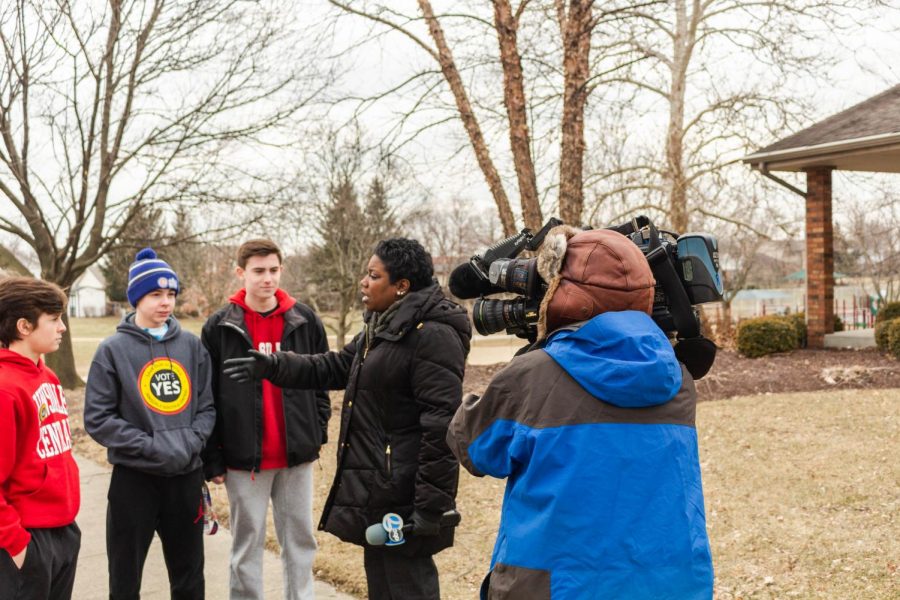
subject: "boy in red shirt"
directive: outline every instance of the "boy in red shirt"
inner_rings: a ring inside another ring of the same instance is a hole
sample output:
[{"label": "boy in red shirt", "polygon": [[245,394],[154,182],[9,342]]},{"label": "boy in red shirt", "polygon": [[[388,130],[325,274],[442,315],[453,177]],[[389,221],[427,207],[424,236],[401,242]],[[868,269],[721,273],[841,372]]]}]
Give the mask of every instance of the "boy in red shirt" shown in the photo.
[{"label": "boy in red shirt", "polygon": [[281,251],[273,241],[260,239],[246,241],[238,250],[236,273],[243,287],[231,297],[228,304],[210,317],[203,328],[201,338],[210,355],[213,368],[212,385],[217,414],[217,424],[204,452],[204,469],[207,480],[226,485],[229,500],[232,538],[230,581],[230,598],[244,600],[262,600],[264,588],[262,567],[268,509],[271,499],[277,538],[282,547],[285,600],[307,600],[313,598],[313,561],[317,547],[312,520],[313,464],[327,438],[327,424],[331,413],[329,397],[325,391],[282,389],[265,380],[237,384],[221,371],[222,363],[229,358],[244,357],[250,348],[268,354],[281,350],[306,354],[327,352],[328,346],[323,324],[313,310],[278,287],[283,268]]},{"label": "boy in red shirt", "polygon": [[62,290],[52,283],[26,277],[10,277],[0,281],[0,431],[0,599],[71,599],[81,534],[74,520],[80,505],[79,472],[71,452],[72,445],[66,401],[58,377],[43,363],[42,356],[58,349],[65,326],[61,317],[68,300]]}]

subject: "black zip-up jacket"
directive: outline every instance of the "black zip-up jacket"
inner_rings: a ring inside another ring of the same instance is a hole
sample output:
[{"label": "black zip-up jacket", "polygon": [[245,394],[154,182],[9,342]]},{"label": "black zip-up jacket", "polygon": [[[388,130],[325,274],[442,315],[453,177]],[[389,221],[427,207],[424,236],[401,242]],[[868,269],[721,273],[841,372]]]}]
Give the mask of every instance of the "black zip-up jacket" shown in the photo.
[{"label": "black zip-up jacket", "polygon": [[[244,319],[244,309],[231,302],[211,316],[202,329],[201,340],[211,356],[213,368],[212,385],[217,417],[215,429],[203,452],[204,472],[207,479],[224,474],[227,468],[250,471],[259,470],[262,453],[262,382],[258,380],[239,384],[222,373],[222,363],[229,358],[246,357],[252,341]],[[327,426],[331,413],[330,401],[327,392],[321,389],[282,389],[288,467],[318,459],[321,446],[327,441]],[[311,308],[299,301],[284,313],[284,324],[281,349],[299,353],[319,353],[328,351],[327,338],[321,321]]]},{"label": "black zip-up jacket", "polygon": [[[380,522],[385,513],[395,512],[408,522],[414,509],[436,521],[443,512],[455,508],[459,465],[445,441],[448,424],[460,404],[465,363],[472,332],[466,310],[445,298],[437,284],[407,295],[385,330],[378,334],[367,349],[364,330],[340,351],[306,356],[283,352],[275,353],[276,360],[270,382],[286,387],[345,389],[335,478],[318,527],[348,542],[365,546],[365,531],[368,525]],[[447,526],[438,536],[418,538],[412,534],[403,545],[390,550],[409,556],[427,556],[452,545],[454,530]]]}]

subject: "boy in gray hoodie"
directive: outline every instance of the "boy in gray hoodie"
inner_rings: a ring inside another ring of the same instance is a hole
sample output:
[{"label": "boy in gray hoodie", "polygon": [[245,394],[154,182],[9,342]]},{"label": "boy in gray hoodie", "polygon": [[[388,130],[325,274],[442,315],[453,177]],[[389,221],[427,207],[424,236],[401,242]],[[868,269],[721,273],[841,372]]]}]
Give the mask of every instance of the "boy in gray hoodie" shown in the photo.
[{"label": "boy in gray hoodie", "polygon": [[91,437],[108,449],[108,461],[114,465],[108,496],[107,547],[111,599],[139,598],[143,565],[155,531],[159,535],[169,575],[172,599],[200,599],[204,598],[203,509],[201,493],[204,478],[199,454],[214,427],[215,414],[210,384],[210,358],[197,337],[183,330],[172,314],[179,287],[177,274],[149,248],[139,252],[129,270],[127,296],[136,311],[125,316],[114,335],[101,342],[90,368],[85,397],[84,425]]}]

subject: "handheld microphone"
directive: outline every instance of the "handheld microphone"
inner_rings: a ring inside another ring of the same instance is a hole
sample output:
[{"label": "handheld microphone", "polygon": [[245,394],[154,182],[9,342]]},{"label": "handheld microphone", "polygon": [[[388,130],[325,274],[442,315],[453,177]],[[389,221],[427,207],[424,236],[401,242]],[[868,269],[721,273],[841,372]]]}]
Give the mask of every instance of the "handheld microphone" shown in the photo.
[{"label": "handheld microphone", "polygon": [[468,299],[477,298],[482,295],[489,295],[498,291],[489,281],[481,276],[470,263],[466,262],[461,264],[454,269],[450,275],[448,285],[452,294],[458,298],[463,299]]},{"label": "handheld microphone", "polygon": [[[366,529],[365,535],[367,543],[372,546],[391,545],[399,545],[405,541],[403,535],[407,533],[415,533],[413,523],[403,523],[403,519],[394,513],[388,513],[381,523],[373,524]],[[455,527],[461,522],[461,515],[455,510],[449,510],[441,515],[440,522],[440,527]],[[391,532],[396,532],[392,537]]]}]

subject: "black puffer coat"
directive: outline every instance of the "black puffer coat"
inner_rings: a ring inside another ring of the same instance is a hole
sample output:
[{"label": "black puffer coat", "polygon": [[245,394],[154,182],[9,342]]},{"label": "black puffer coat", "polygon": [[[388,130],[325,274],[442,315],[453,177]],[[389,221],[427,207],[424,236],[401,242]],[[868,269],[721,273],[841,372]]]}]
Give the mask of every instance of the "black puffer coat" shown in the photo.
[{"label": "black puffer coat", "polygon": [[[436,520],[443,512],[455,508],[459,465],[445,442],[448,425],[461,401],[463,375],[472,330],[465,310],[445,297],[437,284],[407,295],[386,329],[377,335],[367,349],[364,330],[340,351],[314,355],[278,353],[270,380],[281,387],[345,389],[335,478],[318,527],[348,542],[365,546],[365,530],[370,524],[379,523],[386,512],[396,512],[407,522],[415,509]],[[409,556],[431,555],[453,544],[453,528],[443,528],[438,536],[418,538],[413,534],[397,551]]]},{"label": "black puffer coat", "polygon": [[[202,454],[205,476],[209,479],[225,473],[227,468],[250,471],[259,470],[262,457],[263,424],[262,387],[261,382],[237,383],[222,373],[222,362],[227,359],[246,355],[248,349],[254,347],[245,320],[244,309],[231,302],[211,316],[203,327],[201,338],[211,357],[213,366],[212,388],[216,406],[217,425]],[[283,390],[283,406],[287,465],[291,467],[317,459],[321,447],[327,440],[328,421],[331,415],[330,400],[326,392],[318,390]],[[313,310],[298,301],[284,313],[284,325],[281,347],[287,351],[300,352],[327,352],[328,344],[323,325]]]}]

